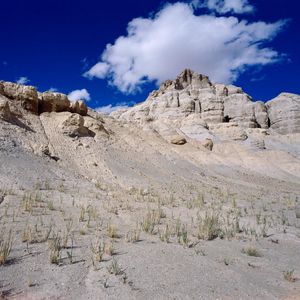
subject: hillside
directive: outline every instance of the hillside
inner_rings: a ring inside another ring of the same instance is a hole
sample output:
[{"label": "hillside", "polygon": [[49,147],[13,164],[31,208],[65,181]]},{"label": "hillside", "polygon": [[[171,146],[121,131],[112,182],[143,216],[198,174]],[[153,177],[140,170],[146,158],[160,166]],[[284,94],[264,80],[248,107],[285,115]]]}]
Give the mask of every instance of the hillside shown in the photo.
[{"label": "hillside", "polygon": [[0,267],[0,290],[3,298],[28,299],[267,299],[299,299],[300,295],[300,149],[300,96],[284,92],[269,102],[255,101],[240,88],[213,83],[205,76],[185,69],[175,80],[166,81],[143,102],[131,108],[114,112],[109,116],[100,114],[87,107],[82,101],[72,102],[64,94],[49,92],[40,93],[35,88],[7,82],[0,82],[0,214],[1,230],[0,265],[4,246],[12,243],[10,254]]}]

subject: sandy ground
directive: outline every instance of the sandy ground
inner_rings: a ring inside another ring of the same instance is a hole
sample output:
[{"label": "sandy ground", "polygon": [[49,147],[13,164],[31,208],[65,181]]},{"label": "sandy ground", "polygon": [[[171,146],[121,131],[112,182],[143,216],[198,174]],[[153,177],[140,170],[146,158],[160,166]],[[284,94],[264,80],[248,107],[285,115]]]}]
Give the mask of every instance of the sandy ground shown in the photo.
[{"label": "sandy ground", "polygon": [[[145,132],[131,124],[122,124],[109,118],[105,119],[105,126],[111,130],[109,136],[73,138],[57,133],[55,116],[44,116],[31,122],[33,132],[4,123],[0,129],[0,238],[3,244],[10,241],[8,237],[11,231],[12,248],[5,263],[0,266],[0,294],[2,298],[23,299],[300,299],[300,185],[299,142],[271,136],[266,139],[267,150],[259,151],[238,143],[224,143],[216,145],[212,152],[197,148],[189,143],[183,146],[171,145],[153,133]],[[33,154],[30,144],[41,142],[51,144],[59,161]]]}]

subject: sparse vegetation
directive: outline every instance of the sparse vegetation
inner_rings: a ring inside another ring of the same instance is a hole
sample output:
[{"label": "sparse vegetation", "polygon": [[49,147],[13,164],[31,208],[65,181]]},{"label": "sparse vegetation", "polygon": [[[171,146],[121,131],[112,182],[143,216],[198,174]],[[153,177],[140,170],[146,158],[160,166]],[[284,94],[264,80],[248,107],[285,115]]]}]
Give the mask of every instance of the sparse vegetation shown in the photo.
[{"label": "sparse vegetation", "polygon": [[59,264],[61,259],[61,248],[62,250],[61,242],[61,238],[58,233],[54,234],[52,238],[48,240],[49,254],[50,262],[53,264]]},{"label": "sparse vegetation", "polygon": [[110,223],[107,226],[107,235],[111,238],[116,238],[118,237],[117,233],[117,229],[116,226]]},{"label": "sparse vegetation", "polygon": [[101,262],[103,260],[103,256],[105,252],[105,245],[103,241],[97,241],[96,243],[92,244],[91,243],[92,259],[94,263],[94,261],[98,262]]},{"label": "sparse vegetation", "polygon": [[283,272],[284,279],[285,279],[290,282],[295,282],[296,280],[296,278],[294,276],[294,270],[287,270]]},{"label": "sparse vegetation", "polygon": [[10,230],[7,236],[3,235],[0,238],[0,265],[4,265],[7,261],[12,249],[12,233]]},{"label": "sparse vegetation", "polygon": [[111,263],[107,268],[107,269],[110,274],[119,275],[123,274],[123,270],[122,269],[117,261],[118,260],[113,259]]},{"label": "sparse vegetation", "polygon": [[198,239],[209,240],[211,240],[217,237],[220,232],[220,228],[219,215],[214,213],[215,212],[209,213],[206,212],[204,218],[199,218],[197,235]]},{"label": "sparse vegetation", "polygon": [[134,228],[136,229],[131,230],[128,232],[127,233],[125,237],[126,242],[130,243],[134,243],[139,241],[140,239],[140,229],[138,228]]},{"label": "sparse vegetation", "polygon": [[261,257],[262,255],[260,253],[254,246],[250,245],[242,249],[242,253],[243,253],[249,256],[257,257]]},{"label": "sparse vegetation", "polygon": [[47,203],[47,207],[50,211],[54,211],[55,209],[54,204],[52,200],[49,200]]}]

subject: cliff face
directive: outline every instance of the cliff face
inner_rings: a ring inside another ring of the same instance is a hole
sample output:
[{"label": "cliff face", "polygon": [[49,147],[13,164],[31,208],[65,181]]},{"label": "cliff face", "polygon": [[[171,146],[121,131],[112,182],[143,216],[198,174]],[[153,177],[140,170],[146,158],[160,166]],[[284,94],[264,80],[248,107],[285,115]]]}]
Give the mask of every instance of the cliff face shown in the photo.
[{"label": "cliff face", "polygon": [[286,134],[300,132],[299,122],[300,116],[300,96],[291,94],[284,93],[265,104],[261,101],[253,102],[251,97],[245,93],[241,88],[231,85],[227,86],[222,84],[213,84],[208,77],[194,72],[190,70],[185,70],[174,80],[169,80],[163,83],[158,90],[151,93],[145,102],[127,110],[119,111],[112,114],[113,116],[122,120],[138,122],[145,128],[151,128],[161,134],[164,138],[168,139],[172,136],[178,134],[192,139],[201,140],[205,137],[209,137],[213,140],[227,138],[235,140],[237,139],[246,140],[248,135],[252,133],[265,134],[267,129],[268,134],[277,133]]}]

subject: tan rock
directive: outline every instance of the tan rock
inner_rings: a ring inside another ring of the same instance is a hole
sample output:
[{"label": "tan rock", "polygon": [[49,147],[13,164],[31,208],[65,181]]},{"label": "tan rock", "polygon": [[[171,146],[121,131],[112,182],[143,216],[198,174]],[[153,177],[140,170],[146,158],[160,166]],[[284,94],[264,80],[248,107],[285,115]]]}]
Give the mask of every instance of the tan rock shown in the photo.
[{"label": "tan rock", "polygon": [[70,111],[74,113],[81,114],[79,115],[85,116],[87,115],[88,109],[85,103],[83,102],[85,101],[78,100],[80,101],[71,102],[70,105]]},{"label": "tan rock", "polygon": [[[118,119],[138,123],[144,127],[149,128],[148,120],[156,120],[152,127],[163,137],[171,134],[166,134],[166,119],[173,122],[167,124],[169,131],[182,132],[190,138],[200,141],[204,138],[210,138],[209,128],[212,124],[235,123],[240,129],[232,129],[226,138],[230,138],[230,136],[235,140],[245,140],[247,137],[243,129],[252,128],[268,128],[268,116],[266,107],[263,102],[253,102],[250,96],[243,92],[242,88],[231,85],[214,84],[209,81],[208,77],[189,70],[185,70],[174,80],[168,80],[162,84],[158,90],[151,93],[148,97],[145,102],[123,111],[118,111],[111,115]],[[185,122],[189,116],[193,116],[190,122]],[[203,123],[208,125],[202,127]]]},{"label": "tan rock", "polygon": [[9,101],[0,95],[0,119],[2,119],[6,121],[9,121],[11,117],[11,113],[9,105]]},{"label": "tan rock", "polygon": [[32,86],[25,86],[10,82],[1,82],[1,86],[0,91],[4,96],[12,100],[13,101],[20,101],[21,105],[21,107],[33,113],[38,113],[38,95],[36,89]]},{"label": "tan rock", "polygon": [[298,133],[300,132],[300,96],[295,94],[287,93],[282,93],[272,100],[266,103],[268,111],[270,122],[270,127],[276,132],[281,134]]},{"label": "tan rock", "polygon": [[84,118],[80,115],[67,112],[65,112],[60,116],[61,122],[60,127],[63,133],[71,137],[82,136],[88,136],[93,135],[91,131],[86,127],[84,125]]},{"label": "tan rock", "polygon": [[208,139],[203,140],[201,143],[202,146],[210,151],[212,151],[213,147],[213,142],[212,140],[207,138]]},{"label": "tan rock", "polygon": [[183,136],[177,135],[178,136],[173,136],[170,141],[172,144],[181,145],[185,144],[187,142],[185,138]]},{"label": "tan rock", "polygon": [[230,122],[232,123],[224,123],[212,125],[210,128],[210,130],[222,140],[229,140],[242,141],[246,140],[248,136],[247,135],[246,131],[242,128],[236,123],[234,122]]},{"label": "tan rock", "polygon": [[96,134],[101,132],[102,133],[108,134],[108,133],[105,128],[102,121],[88,116],[85,116],[84,119],[84,126],[88,128],[91,131],[96,133]]},{"label": "tan rock", "polygon": [[45,92],[43,93],[42,94],[42,98],[40,99],[39,108],[39,113],[48,112],[59,112],[68,111],[70,106],[70,102],[65,94],[53,92]]}]

